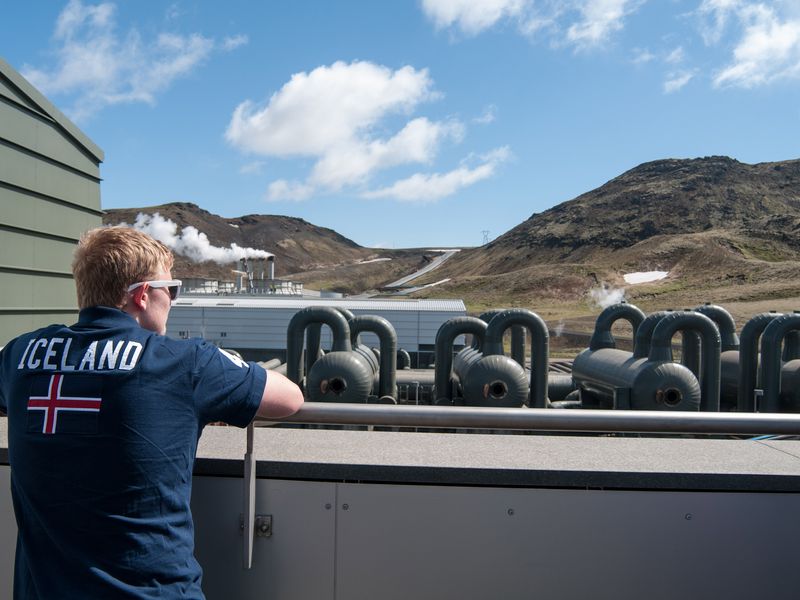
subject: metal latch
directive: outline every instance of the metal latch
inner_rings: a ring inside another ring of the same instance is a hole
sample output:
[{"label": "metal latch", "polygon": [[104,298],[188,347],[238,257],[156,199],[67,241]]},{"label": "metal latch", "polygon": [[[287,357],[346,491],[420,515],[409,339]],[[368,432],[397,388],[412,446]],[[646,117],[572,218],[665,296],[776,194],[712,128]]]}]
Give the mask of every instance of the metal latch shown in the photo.
[{"label": "metal latch", "polygon": [[[272,533],[272,515],[255,514],[254,517],[254,533],[255,537],[271,537]],[[244,515],[240,515],[240,532],[244,533]]]}]

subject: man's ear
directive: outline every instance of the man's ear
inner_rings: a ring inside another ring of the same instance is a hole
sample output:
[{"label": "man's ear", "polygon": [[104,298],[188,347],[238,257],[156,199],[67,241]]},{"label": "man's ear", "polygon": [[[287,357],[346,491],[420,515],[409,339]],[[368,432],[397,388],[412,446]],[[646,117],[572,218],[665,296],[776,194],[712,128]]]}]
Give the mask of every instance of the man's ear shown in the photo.
[{"label": "man's ear", "polygon": [[141,310],[145,310],[147,308],[147,304],[149,300],[149,296],[147,292],[148,285],[145,284],[136,288],[132,291],[130,296],[132,304],[137,308]]}]

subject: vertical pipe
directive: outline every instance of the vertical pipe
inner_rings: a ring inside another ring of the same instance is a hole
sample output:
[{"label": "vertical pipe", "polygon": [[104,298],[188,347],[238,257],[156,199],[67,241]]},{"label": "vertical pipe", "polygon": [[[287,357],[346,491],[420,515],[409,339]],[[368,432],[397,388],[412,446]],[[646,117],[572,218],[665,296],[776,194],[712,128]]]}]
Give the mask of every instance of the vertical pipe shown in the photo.
[{"label": "vertical pipe", "polygon": [[395,330],[389,321],[382,317],[369,315],[353,317],[349,322],[351,329],[351,343],[357,338],[359,333],[366,331],[373,332],[378,336],[380,344],[379,398],[385,398],[389,397],[396,401],[397,397],[396,372],[397,368],[397,338]]},{"label": "vertical pipe", "polygon": [[435,365],[434,404],[453,404],[451,380],[453,360],[453,344],[457,336],[464,334],[472,334],[482,347],[487,327],[486,321],[473,317],[457,317],[444,322],[437,332],[435,340]]},{"label": "vertical pipe", "polygon": [[761,340],[761,363],[762,383],[764,392],[762,405],[758,412],[779,412],[780,406],[781,376],[781,344],[789,332],[800,330],[800,314],[786,314],[778,317],[771,321],[764,331]]},{"label": "vertical pipe", "polygon": [[648,361],[657,361],[672,362],[672,337],[678,331],[693,331],[699,334],[702,340],[702,359],[704,367],[701,388],[701,399],[700,410],[718,412],[720,404],[721,372],[721,340],[719,331],[715,323],[708,317],[698,313],[681,311],[665,315],[658,323],[653,331],[650,351],[648,357]]},{"label": "vertical pipe", "polygon": [[510,327],[514,325],[521,325],[527,327],[531,335],[531,376],[529,405],[533,408],[545,408],[547,404],[547,393],[549,362],[549,333],[545,322],[534,312],[523,309],[510,309],[501,312],[492,319],[487,328],[484,349],[484,355],[503,355],[503,334]]},{"label": "vertical pipe", "polygon": [[759,355],[758,350],[759,342],[763,332],[773,320],[781,315],[777,313],[763,313],[753,316],[744,326],[741,333],[739,363],[740,361],[740,374],[737,401],[737,408],[739,412],[754,412],[756,408],[755,401],[755,392],[757,385],[757,379]]}]

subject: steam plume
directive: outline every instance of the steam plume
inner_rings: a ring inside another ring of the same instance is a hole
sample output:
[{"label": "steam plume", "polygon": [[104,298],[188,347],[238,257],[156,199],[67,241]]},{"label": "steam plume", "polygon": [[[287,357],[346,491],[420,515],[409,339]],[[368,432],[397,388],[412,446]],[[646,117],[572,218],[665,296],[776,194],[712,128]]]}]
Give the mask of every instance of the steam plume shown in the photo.
[{"label": "steam plume", "polygon": [[186,226],[178,233],[178,225],[169,219],[162,217],[157,213],[150,215],[139,213],[136,218],[133,227],[146,233],[168,246],[176,253],[187,257],[194,262],[212,261],[222,264],[234,262],[242,258],[267,258],[274,255],[265,251],[252,248],[244,248],[234,243],[228,248],[212,246],[206,235],[193,226]]},{"label": "steam plume", "polygon": [[589,295],[592,301],[601,308],[606,308],[611,305],[619,303],[625,299],[625,290],[621,288],[617,288],[609,287],[607,284],[603,283],[601,287],[590,290]]}]

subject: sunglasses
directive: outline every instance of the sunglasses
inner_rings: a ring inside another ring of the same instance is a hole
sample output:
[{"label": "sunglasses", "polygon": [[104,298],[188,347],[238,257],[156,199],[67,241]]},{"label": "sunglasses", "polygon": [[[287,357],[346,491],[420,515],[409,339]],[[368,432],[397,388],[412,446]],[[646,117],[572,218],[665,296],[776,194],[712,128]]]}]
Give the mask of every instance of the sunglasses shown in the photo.
[{"label": "sunglasses", "polygon": [[152,288],[163,288],[167,290],[171,300],[175,300],[179,294],[180,287],[182,284],[182,280],[155,280],[151,281],[145,281],[132,284],[128,288],[128,293],[141,286],[146,285]]}]

